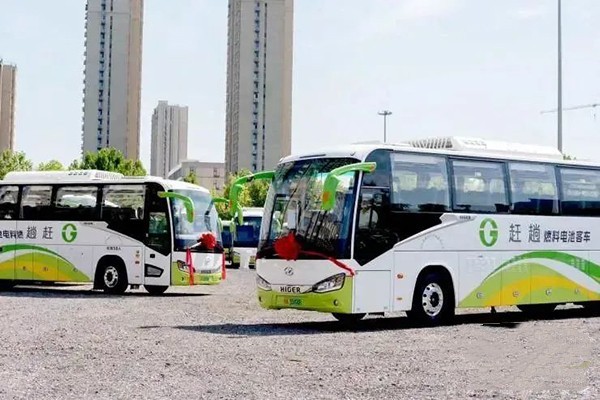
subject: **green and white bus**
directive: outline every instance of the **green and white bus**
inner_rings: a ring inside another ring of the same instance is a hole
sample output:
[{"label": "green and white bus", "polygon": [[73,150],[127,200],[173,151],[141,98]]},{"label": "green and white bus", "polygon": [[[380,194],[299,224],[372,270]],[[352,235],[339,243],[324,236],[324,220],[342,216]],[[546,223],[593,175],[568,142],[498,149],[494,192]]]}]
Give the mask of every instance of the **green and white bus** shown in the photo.
[{"label": "green and white bus", "polygon": [[595,308],[600,304],[600,163],[564,160],[560,152],[552,148],[466,138],[448,137],[417,140],[397,145],[357,144],[317,153],[285,157],[281,160],[274,174],[266,201],[256,265],[259,304],[268,309],[287,308],[328,312],[340,320],[355,321],[369,314],[403,311],[420,323],[435,325],[451,320],[457,308],[473,308],[515,305],[524,312],[540,313],[552,311],[558,304],[573,303]]},{"label": "green and white bus", "polygon": [[222,278],[224,260],[217,214],[209,190],[192,184],[153,177],[126,177],[117,173],[90,170],[86,171],[10,172],[0,184],[0,286],[4,287],[33,282],[93,282],[95,288],[111,293],[123,293],[129,287],[137,288],[142,284],[150,294],[161,294],[171,285],[218,284]]}]

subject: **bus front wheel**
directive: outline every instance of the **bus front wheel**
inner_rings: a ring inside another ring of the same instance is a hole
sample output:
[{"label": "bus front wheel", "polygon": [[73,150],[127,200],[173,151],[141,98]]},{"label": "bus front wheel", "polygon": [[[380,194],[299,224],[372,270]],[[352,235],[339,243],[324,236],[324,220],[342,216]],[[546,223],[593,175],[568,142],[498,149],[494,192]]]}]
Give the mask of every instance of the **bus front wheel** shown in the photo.
[{"label": "bus front wheel", "polygon": [[454,315],[455,310],[453,290],[448,278],[441,273],[435,271],[428,273],[419,279],[416,286],[411,310],[406,312],[408,317],[420,325],[433,326],[441,325],[450,321]]},{"label": "bus front wheel", "polygon": [[160,295],[164,293],[167,290],[168,286],[148,285],[144,285],[145,290],[150,294],[153,295]]},{"label": "bus front wheel", "polygon": [[107,293],[112,294],[123,294],[127,290],[128,284],[127,275],[123,265],[112,260],[103,264],[101,268],[101,282],[103,290]]}]

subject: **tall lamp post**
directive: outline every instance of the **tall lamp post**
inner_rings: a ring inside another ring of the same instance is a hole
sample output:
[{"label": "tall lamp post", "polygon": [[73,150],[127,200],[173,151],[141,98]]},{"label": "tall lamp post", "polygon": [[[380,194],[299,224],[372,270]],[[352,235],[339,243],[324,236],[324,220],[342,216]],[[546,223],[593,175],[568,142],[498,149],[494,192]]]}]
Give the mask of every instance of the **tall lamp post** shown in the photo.
[{"label": "tall lamp post", "polygon": [[563,113],[562,104],[562,37],[561,4],[561,0],[558,0],[558,36],[557,40],[558,50],[558,74],[557,113],[557,128],[558,150],[562,153],[563,148],[562,127],[562,111]]},{"label": "tall lamp post", "polygon": [[392,114],[392,112],[388,110],[385,110],[378,112],[378,116],[379,115],[383,116],[384,122],[384,127],[383,131],[384,135],[384,143],[388,142],[387,141],[387,117]]}]

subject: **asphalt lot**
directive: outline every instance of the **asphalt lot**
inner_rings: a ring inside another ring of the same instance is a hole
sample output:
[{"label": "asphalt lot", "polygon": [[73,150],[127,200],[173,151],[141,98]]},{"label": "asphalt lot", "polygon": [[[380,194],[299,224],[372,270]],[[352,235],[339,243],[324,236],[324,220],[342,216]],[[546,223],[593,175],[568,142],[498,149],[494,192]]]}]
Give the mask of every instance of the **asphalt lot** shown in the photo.
[{"label": "asphalt lot", "polygon": [[580,308],[560,308],[550,320],[527,320],[513,308],[501,309],[493,316],[486,310],[463,310],[453,326],[423,329],[411,326],[402,314],[369,318],[356,328],[343,327],[327,314],[293,311],[270,311],[259,308],[254,291],[254,270],[229,270],[227,282],[215,287],[171,288],[162,297],[150,297],[142,288],[120,296],[108,296],[92,290],[90,285],[21,287],[0,294],[0,399],[105,399],[128,398],[153,399],[306,399],[492,398],[600,398],[600,316],[586,313]]}]

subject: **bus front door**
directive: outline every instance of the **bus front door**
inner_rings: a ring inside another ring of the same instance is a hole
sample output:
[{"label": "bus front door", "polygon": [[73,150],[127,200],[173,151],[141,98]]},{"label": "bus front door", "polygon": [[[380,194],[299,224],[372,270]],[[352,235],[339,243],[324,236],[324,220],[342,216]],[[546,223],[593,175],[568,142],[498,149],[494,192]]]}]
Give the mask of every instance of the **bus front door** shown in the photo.
[{"label": "bus front door", "polygon": [[157,193],[163,189],[155,184],[148,184],[145,209],[145,226],[146,232],[144,258],[144,285],[157,286],[170,286],[171,282],[171,258],[172,254],[171,231],[171,225],[169,219],[168,204],[166,199],[159,197]]}]

